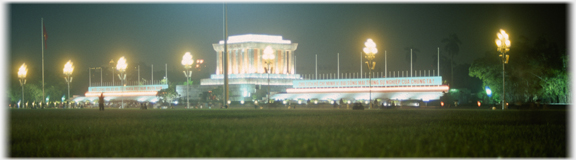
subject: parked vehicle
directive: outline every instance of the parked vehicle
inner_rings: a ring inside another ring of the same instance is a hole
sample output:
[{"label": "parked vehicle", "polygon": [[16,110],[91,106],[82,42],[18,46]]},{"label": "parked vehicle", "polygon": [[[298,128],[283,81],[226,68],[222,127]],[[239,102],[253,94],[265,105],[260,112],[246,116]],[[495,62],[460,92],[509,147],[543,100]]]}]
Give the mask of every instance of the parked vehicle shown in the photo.
[{"label": "parked vehicle", "polygon": [[421,103],[424,103],[420,100],[404,100],[400,102],[401,106],[417,107],[420,107],[421,105]]},{"label": "parked vehicle", "polygon": [[386,100],[382,101],[382,102],[380,106],[382,109],[386,109],[393,108],[394,106],[394,105],[391,100]]}]

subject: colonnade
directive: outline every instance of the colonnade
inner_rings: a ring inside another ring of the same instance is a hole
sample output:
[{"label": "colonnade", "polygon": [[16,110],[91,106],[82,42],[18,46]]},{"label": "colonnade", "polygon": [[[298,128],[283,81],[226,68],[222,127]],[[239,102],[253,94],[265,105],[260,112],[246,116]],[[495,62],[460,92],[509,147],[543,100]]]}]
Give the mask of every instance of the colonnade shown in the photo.
[{"label": "colonnade", "polygon": [[[228,51],[228,74],[238,74],[261,73],[265,73],[264,69],[265,65],[262,57],[264,48],[250,48],[236,49],[230,48]],[[295,66],[294,59],[294,55],[293,51],[289,50],[274,50],[275,57],[274,61],[272,65],[272,74],[295,74],[294,71]],[[223,74],[222,65],[222,57],[223,51],[217,51],[217,65],[216,74]]]}]

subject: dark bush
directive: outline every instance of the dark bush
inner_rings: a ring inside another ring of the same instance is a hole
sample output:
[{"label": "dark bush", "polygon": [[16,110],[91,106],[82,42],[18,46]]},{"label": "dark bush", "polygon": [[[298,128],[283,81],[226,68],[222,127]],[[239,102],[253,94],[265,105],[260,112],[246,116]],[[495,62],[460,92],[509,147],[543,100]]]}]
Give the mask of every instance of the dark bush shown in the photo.
[{"label": "dark bush", "polygon": [[362,104],[363,103],[354,103],[353,108],[351,109],[356,110],[364,110],[364,108]]}]

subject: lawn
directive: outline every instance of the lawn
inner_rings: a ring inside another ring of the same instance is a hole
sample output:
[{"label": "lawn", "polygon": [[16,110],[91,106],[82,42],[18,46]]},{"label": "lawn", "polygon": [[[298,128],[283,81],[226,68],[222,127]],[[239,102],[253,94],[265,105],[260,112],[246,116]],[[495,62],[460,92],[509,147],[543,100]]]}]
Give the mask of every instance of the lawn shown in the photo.
[{"label": "lawn", "polygon": [[525,110],[449,109],[399,109],[377,110],[298,109],[294,110],[280,109],[202,109],[167,109],[163,110],[111,109],[101,112],[96,109],[38,109],[34,110],[12,109],[9,113],[9,138],[8,149],[9,157],[189,157],[242,157],[246,158],[259,157],[295,158],[304,157],[342,157],[346,158],[357,157],[567,157],[568,135],[567,118],[568,114],[566,110]]}]

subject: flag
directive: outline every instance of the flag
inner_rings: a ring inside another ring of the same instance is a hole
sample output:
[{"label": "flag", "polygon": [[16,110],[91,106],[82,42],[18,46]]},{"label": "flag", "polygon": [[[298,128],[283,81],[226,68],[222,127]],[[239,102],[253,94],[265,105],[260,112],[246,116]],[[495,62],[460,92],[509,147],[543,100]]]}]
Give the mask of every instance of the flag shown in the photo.
[{"label": "flag", "polygon": [[45,47],[47,50],[47,42],[46,44],[47,38],[47,34],[44,23],[42,24],[43,28],[43,34]]}]

